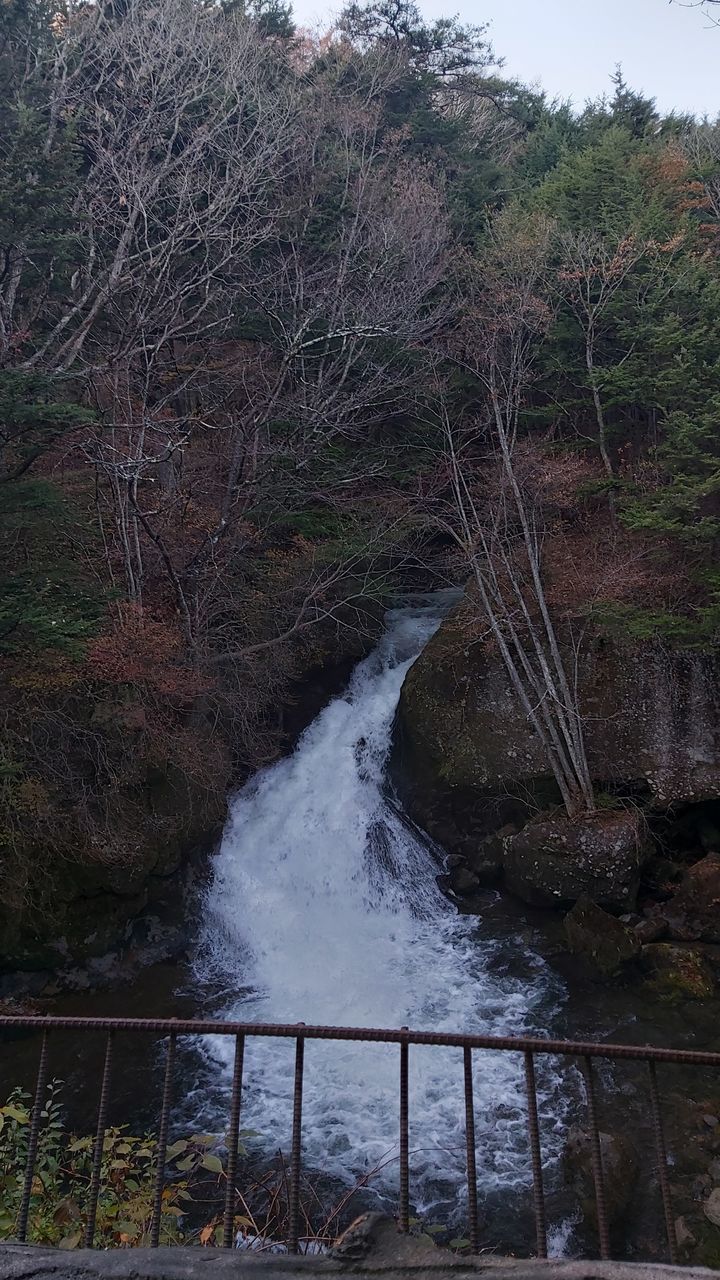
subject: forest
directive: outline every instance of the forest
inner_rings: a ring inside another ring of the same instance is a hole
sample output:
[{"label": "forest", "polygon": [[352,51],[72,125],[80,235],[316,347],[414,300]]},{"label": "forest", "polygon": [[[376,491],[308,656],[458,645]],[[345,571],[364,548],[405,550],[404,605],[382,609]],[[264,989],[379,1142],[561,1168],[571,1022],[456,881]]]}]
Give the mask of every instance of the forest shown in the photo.
[{"label": "forest", "polygon": [[715,650],[720,626],[720,344],[720,122],[661,112],[616,69],[608,95],[577,110],[507,77],[485,30],[449,17],[428,23],[410,0],[351,3],[322,37],[298,28],[281,0],[102,0],[101,4],[3,0],[0,16],[0,869],[5,936],[59,914],[68,883],[124,885],[218,828],[228,788],[287,749],[297,695],[308,675],[364,654],[397,591],[469,583],[471,643],[492,646],[543,753],[568,816],[592,813],[602,801],[588,763],[573,660],[586,633],[702,654]]}]

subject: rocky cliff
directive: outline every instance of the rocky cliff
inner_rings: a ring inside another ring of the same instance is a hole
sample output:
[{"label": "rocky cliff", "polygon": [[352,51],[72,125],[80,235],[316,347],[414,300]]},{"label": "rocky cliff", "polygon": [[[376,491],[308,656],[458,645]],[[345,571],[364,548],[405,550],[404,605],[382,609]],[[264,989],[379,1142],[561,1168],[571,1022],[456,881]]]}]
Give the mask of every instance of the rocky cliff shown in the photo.
[{"label": "rocky cliff", "polygon": [[[478,884],[504,879],[529,902],[567,906],[584,892],[613,911],[633,906],[642,868],[655,852],[646,823],[665,822],[665,842],[673,843],[670,825],[685,822],[684,843],[697,848],[697,857],[720,840],[715,805],[720,793],[720,662],[715,654],[672,650],[659,644],[640,647],[586,626],[566,652],[569,669],[575,671],[591,772],[600,800],[598,815],[591,826],[573,831],[556,812],[560,798],[544,754],[511,689],[501,658],[478,634],[469,603],[463,602],[438,632],[407,676],[399,709],[397,766],[411,814],[455,856],[457,877],[460,857]],[[588,858],[592,865],[586,876],[576,874]],[[607,850],[604,867],[599,844]]]}]

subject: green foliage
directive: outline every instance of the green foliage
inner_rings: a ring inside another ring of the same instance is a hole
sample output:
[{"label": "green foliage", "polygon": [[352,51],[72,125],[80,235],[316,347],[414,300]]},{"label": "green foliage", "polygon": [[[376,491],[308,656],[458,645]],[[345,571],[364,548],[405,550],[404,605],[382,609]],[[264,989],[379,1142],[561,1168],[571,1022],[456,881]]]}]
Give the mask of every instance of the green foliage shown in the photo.
[{"label": "green foliage", "polygon": [[[71,1249],[82,1245],[90,1201],[90,1184],[95,1138],[70,1134],[66,1127],[62,1103],[62,1082],[55,1080],[49,1085],[43,1110],[30,1202],[28,1242]],[[132,1136],[124,1126],[106,1130],[103,1146],[95,1241],[99,1247],[148,1245],[153,1212],[159,1143],[154,1135]],[[224,1164],[216,1151],[220,1141],[215,1135],[200,1135],[176,1140],[167,1148],[161,1204],[160,1239],[162,1244],[183,1243],[187,1237],[186,1219],[194,1207],[193,1185],[206,1176],[224,1178]],[[0,1112],[0,1240],[14,1238],[24,1182],[31,1120],[31,1097],[20,1088],[13,1090]]]},{"label": "green foliage", "polygon": [[91,421],[93,414],[75,402],[61,400],[58,395],[59,390],[47,376],[23,370],[0,369],[0,483],[8,483],[21,477],[68,432]]},{"label": "green foliage", "polygon": [[574,230],[586,229],[616,236],[626,234],[630,228],[650,232],[657,215],[652,197],[648,204],[648,194],[640,161],[644,153],[642,144],[625,129],[617,125],[610,125],[595,144],[566,154],[545,180],[538,192],[537,201],[562,227]]},{"label": "green foliage", "polygon": [[698,650],[711,650],[717,645],[717,637],[720,631],[720,589],[710,603],[682,613],[660,608],[645,608],[629,604],[601,603],[594,606],[590,615],[595,623],[609,633],[641,643],[662,642],[674,647]]},{"label": "green foliage", "polygon": [[11,552],[0,567],[0,653],[17,654],[47,649],[60,651],[71,657],[78,657],[83,651],[83,642],[95,632],[105,606],[104,594],[89,576],[87,570],[73,555],[73,545],[82,541],[84,521],[80,509],[72,504],[57,486],[47,481],[25,480],[2,487],[4,504],[0,512],[0,541]]}]

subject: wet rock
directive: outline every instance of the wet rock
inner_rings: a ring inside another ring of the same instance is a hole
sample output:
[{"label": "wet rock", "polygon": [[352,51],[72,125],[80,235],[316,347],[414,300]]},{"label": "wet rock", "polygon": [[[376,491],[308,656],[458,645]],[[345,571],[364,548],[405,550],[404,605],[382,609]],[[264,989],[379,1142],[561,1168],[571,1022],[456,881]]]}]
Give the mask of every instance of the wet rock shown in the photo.
[{"label": "wet rock", "polygon": [[701,952],[692,948],[661,942],[643,946],[640,961],[643,968],[650,976],[650,980],[656,992],[660,997],[670,1001],[707,999],[714,995],[716,986],[713,972]]},{"label": "wet rock", "polygon": [[668,932],[667,922],[663,919],[658,917],[648,917],[635,925],[633,931],[638,942],[642,944],[649,944],[658,941],[667,936]]},{"label": "wet rock", "polygon": [[515,833],[516,827],[506,827],[495,835],[486,838],[474,851],[469,853],[467,859],[468,865],[478,878],[480,884],[484,887],[489,887],[497,884],[502,875],[504,851],[504,836]]},{"label": "wet rock", "polygon": [[[410,670],[404,684],[399,709],[399,744],[406,766],[408,797],[414,817],[440,841],[439,826],[453,827],[456,839],[462,842],[479,815],[488,822],[487,833],[535,807],[548,808],[560,799],[545,753],[513,691],[501,657],[490,643],[476,643],[480,629],[477,604],[470,590],[458,607],[451,613]],[[591,776],[596,783],[632,786],[635,792],[649,792],[659,807],[712,800],[720,794],[720,752],[717,735],[720,695],[720,655],[673,651],[660,644],[634,645],[620,637],[589,630],[577,664],[579,703],[585,719],[585,736]],[[573,662],[570,638],[560,638]],[[705,838],[708,843],[717,837],[710,829]]]},{"label": "wet rock", "polygon": [[[608,1218],[611,1227],[621,1222],[633,1205],[635,1198],[638,1163],[637,1153],[628,1139],[622,1134],[602,1132],[600,1138]],[[565,1182],[571,1186],[578,1200],[585,1219],[597,1226],[597,1212],[592,1164],[592,1152],[590,1134],[578,1126],[572,1126],[569,1131],[564,1155]]]},{"label": "wet rock", "polygon": [[710,853],[687,870],[676,893],[662,908],[662,914],[668,925],[671,937],[677,940],[720,943],[720,853]]},{"label": "wet rock", "polygon": [[560,816],[530,823],[516,835],[504,840],[504,871],[506,887],[530,905],[569,908],[581,897],[586,897],[608,911],[620,913],[634,906],[639,886],[641,870],[651,850],[645,821],[635,811],[617,810],[571,820]]},{"label": "wet rock", "polygon": [[445,866],[447,871],[452,871],[457,868],[465,865],[465,860],[461,855],[455,854],[448,854],[445,859]]},{"label": "wet rock", "polygon": [[703,1211],[707,1219],[716,1226],[720,1228],[720,1188],[715,1188],[703,1205]]},{"label": "wet rock", "polygon": [[460,896],[474,893],[480,886],[480,881],[477,875],[466,866],[456,866],[449,874],[451,891]]},{"label": "wet rock", "polygon": [[636,959],[640,952],[640,944],[631,930],[586,897],[581,897],[565,919],[565,931],[571,951],[584,955],[603,976],[609,977],[618,974],[624,966]]}]

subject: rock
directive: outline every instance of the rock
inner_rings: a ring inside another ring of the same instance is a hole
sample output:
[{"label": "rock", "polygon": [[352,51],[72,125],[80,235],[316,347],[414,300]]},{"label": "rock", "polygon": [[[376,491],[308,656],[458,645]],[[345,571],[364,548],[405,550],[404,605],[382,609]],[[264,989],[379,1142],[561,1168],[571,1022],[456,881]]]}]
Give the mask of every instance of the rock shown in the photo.
[{"label": "rock", "polygon": [[642,944],[649,944],[658,941],[663,938],[668,934],[668,926],[666,921],[659,917],[649,917],[635,925],[633,931],[638,942]]},{"label": "rock", "polygon": [[503,830],[505,835],[514,834],[516,827],[507,827],[495,835],[488,837],[473,851],[468,854],[467,859],[468,865],[478,878],[480,885],[484,887],[489,887],[497,883],[501,879],[504,853],[504,841]]},{"label": "rock", "polygon": [[[471,591],[444,622],[406,676],[398,711],[398,748],[406,762],[404,786],[412,815],[447,847],[465,840],[474,823],[485,822],[487,835],[506,822],[559,802],[558,791],[541,744],[531,729],[511,687],[502,659],[490,642],[474,643],[481,628]],[[650,793],[658,807],[702,802],[720,797],[720,746],[716,729],[720,718],[720,654],[672,650],[661,644],[636,645],[622,636],[589,629],[578,657],[578,690],[591,776],[597,785],[630,786]],[[574,660],[570,637],[560,640]],[[715,839],[715,832],[706,832],[705,844]],[[434,828],[445,828],[442,838]]]},{"label": "rock", "polygon": [[700,1000],[712,997],[715,992],[715,982],[713,972],[701,952],[689,947],[659,942],[642,947],[640,959],[641,965],[650,976],[650,980],[657,993],[663,998],[674,1001],[685,999]]},{"label": "rock", "polygon": [[687,1225],[684,1218],[681,1216],[675,1219],[675,1230],[678,1247],[682,1250],[690,1247],[696,1243],[696,1239],[692,1232]]},{"label": "rock", "polygon": [[474,893],[480,886],[480,881],[477,875],[465,866],[456,866],[449,874],[451,890],[459,896]]},{"label": "rock", "polygon": [[716,1226],[720,1228],[720,1187],[713,1190],[703,1206],[703,1211],[708,1220]]},{"label": "rock", "polygon": [[720,1159],[714,1159],[711,1163],[708,1169],[708,1173],[709,1175],[715,1183],[720,1183]]},{"label": "rock", "polygon": [[643,819],[635,811],[615,810],[573,820],[560,816],[530,823],[517,834],[504,840],[504,875],[507,888],[531,905],[569,908],[582,896],[609,911],[619,913],[633,907],[639,887],[641,869],[649,851],[649,839]]},{"label": "rock", "polygon": [[[635,1201],[638,1166],[637,1153],[628,1139],[622,1134],[602,1132],[600,1138],[608,1220],[611,1227],[622,1220]],[[569,1128],[564,1158],[565,1181],[571,1185],[578,1199],[585,1218],[597,1226],[597,1213],[592,1165],[591,1142],[589,1133],[577,1126]]]},{"label": "rock", "polygon": [[705,1114],[702,1118],[703,1122],[710,1128],[716,1128],[720,1122],[716,1116],[709,1114]]},{"label": "rock", "polygon": [[445,866],[447,871],[452,871],[457,868],[465,865],[465,860],[461,855],[455,854],[448,854],[445,859]]},{"label": "rock", "polygon": [[662,908],[662,915],[668,925],[671,937],[677,940],[720,943],[720,853],[710,853],[687,870],[676,893]]},{"label": "rock", "polygon": [[623,966],[636,959],[640,952],[640,944],[631,930],[586,897],[581,897],[565,919],[565,931],[571,951],[586,956],[598,971],[605,976],[613,976],[620,972]]}]

